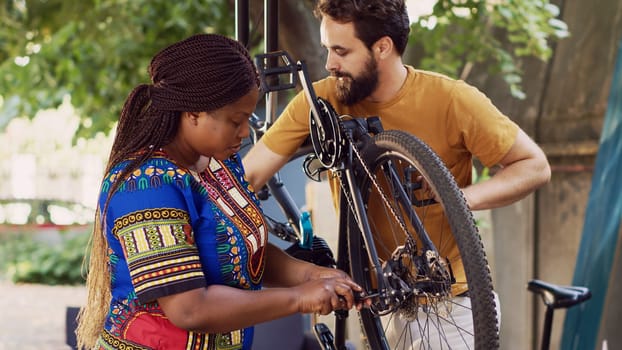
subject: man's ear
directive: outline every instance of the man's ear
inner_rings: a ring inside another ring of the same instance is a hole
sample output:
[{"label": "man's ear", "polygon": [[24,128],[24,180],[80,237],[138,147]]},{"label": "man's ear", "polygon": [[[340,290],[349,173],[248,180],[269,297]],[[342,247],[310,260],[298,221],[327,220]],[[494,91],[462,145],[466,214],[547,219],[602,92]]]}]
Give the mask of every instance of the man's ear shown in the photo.
[{"label": "man's ear", "polygon": [[380,58],[384,58],[388,56],[389,54],[393,52],[394,48],[393,42],[389,36],[384,36],[379,39],[373,44],[372,49],[375,55]]}]

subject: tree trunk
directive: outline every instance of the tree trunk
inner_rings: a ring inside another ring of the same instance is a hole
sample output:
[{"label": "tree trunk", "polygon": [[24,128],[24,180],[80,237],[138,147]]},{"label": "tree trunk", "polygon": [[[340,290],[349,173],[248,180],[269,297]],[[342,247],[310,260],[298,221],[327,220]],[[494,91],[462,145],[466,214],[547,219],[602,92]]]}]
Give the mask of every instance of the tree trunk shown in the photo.
[{"label": "tree trunk", "polygon": [[320,42],[319,21],[313,14],[313,10],[315,1],[311,0],[287,0],[279,2],[280,9],[279,18],[280,23],[279,28],[280,35],[279,41],[281,48],[289,52],[294,60],[304,60],[308,68],[310,77],[314,81],[326,76],[328,72],[324,69],[326,57],[326,49],[321,46]]}]

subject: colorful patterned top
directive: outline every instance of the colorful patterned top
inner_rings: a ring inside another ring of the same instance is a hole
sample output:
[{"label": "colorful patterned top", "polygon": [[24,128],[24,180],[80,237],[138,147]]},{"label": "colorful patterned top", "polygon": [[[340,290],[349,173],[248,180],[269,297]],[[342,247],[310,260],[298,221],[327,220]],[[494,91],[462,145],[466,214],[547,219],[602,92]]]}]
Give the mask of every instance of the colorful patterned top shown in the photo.
[{"label": "colorful patterned top", "polygon": [[[240,159],[237,155],[223,162],[212,159],[207,170],[199,174],[193,174],[168,159],[164,153],[157,153],[128,177],[110,200],[105,219],[112,284],[112,297],[109,314],[98,342],[99,349],[251,349],[253,327],[222,334],[206,334],[188,331],[176,327],[168,319],[157,302],[158,298],[214,284],[226,285],[243,289],[256,290],[261,288],[267,232],[259,204],[244,176]],[[128,160],[113,168],[103,181],[99,207],[104,208],[109,189],[122,169],[128,165]]]}]

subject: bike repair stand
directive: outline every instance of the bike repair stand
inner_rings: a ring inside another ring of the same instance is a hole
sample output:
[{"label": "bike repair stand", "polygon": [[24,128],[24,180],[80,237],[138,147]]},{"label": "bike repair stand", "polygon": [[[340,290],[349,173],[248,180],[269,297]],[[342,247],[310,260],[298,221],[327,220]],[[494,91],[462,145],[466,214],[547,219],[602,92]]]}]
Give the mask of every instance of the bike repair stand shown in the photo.
[{"label": "bike repair stand", "polygon": [[[264,17],[265,53],[278,51],[278,0],[264,0]],[[235,4],[236,34],[235,32],[236,39],[248,48],[249,42],[250,4],[250,0],[236,0]],[[313,328],[317,339],[324,350],[336,350],[333,334],[325,323],[316,323]],[[264,128],[268,127],[274,122],[278,105],[277,94],[269,90],[266,95],[266,111]],[[347,310],[344,315],[340,315],[340,311],[336,311],[338,317],[347,317]],[[273,83],[278,84],[278,75]],[[301,221],[302,222],[302,215],[300,215]]]}]

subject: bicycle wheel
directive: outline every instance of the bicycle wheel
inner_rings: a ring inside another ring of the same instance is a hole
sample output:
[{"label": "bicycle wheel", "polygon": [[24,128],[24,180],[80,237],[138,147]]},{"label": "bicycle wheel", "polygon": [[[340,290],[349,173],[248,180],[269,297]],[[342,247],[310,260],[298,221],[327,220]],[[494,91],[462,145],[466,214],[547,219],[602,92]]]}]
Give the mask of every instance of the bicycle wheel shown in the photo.
[{"label": "bicycle wheel", "polygon": [[[378,260],[373,262],[360,228],[360,222],[351,209],[347,211],[351,275],[372,297],[372,308],[361,310],[360,320],[369,349],[495,349],[499,348],[497,317],[492,282],[482,243],[473,218],[453,177],[438,157],[425,143],[405,132],[390,130],[378,134],[360,152],[368,171],[361,167],[355,173]],[[441,203],[433,202],[417,181],[421,176]],[[439,254],[435,256],[424,244],[426,237],[430,237]],[[379,288],[379,278],[386,282],[383,288]]]}]

